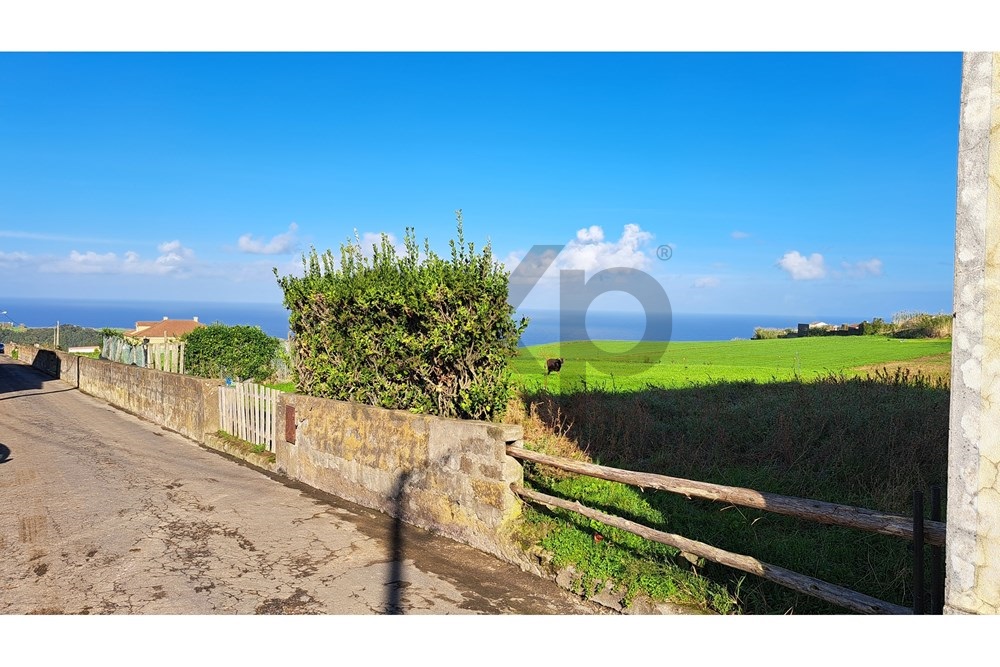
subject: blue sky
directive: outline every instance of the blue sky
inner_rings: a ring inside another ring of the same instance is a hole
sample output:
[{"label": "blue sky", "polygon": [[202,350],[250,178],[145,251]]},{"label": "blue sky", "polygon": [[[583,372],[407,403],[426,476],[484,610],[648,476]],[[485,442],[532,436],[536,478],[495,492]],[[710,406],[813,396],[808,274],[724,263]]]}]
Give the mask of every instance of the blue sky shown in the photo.
[{"label": "blue sky", "polygon": [[[489,239],[498,260],[513,268],[533,244],[567,245],[552,270],[628,267],[647,271],[664,286],[675,312],[884,316],[903,310],[951,311],[961,53],[409,53],[0,53],[0,296],[268,302],[282,299],[271,269],[295,273],[307,248],[335,250],[356,232],[366,239],[385,231],[399,242],[408,226],[441,251],[455,232],[454,209],[464,212],[466,237],[480,246]],[[554,280],[546,280],[528,296],[527,307],[559,307]],[[601,310],[634,309],[635,300],[619,292],[594,303]],[[656,258],[661,244],[673,250],[669,261]]]}]

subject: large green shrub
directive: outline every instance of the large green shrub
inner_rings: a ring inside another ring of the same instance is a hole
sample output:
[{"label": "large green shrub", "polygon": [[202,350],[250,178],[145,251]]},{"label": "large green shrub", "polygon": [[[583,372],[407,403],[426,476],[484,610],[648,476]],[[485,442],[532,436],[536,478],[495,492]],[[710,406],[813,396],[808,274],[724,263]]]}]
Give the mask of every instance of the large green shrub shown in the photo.
[{"label": "large green shrub", "polygon": [[791,329],[787,328],[781,329],[777,328],[755,327],[754,331],[753,340],[763,340],[785,338],[795,337],[795,332]]},{"label": "large green shrub", "polygon": [[893,329],[891,324],[885,322],[882,318],[876,317],[870,323],[865,320],[863,332],[866,335],[887,335],[891,333]]},{"label": "large green shrub", "polygon": [[195,329],[183,337],[185,344],[185,370],[188,374],[210,378],[232,377],[237,380],[251,379],[261,383],[274,375],[274,365],[280,343],[279,339],[267,335],[259,327],[242,325],[230,326],[220,323],[215,323],[208,326]]},{"label": "large green shrub", "polygon": [[489,245],[479,254],[463,238],[461,211],[458,211],[458,241],[450,241],[451,259],[437,257],[425,240],[422,258],[412,229],[406,229],[404,252],[400,256],[385,235],[369,259],[363,254],[359,239],[342,245],[339,266],[329,250],[319,256],[314,248],[303,260],[304,276],[278,277],[290,318],[297,390],[305,394],[442,416],[479,419],[498,419],[506,408],[511,388],[509,363],[527,321],[513,322],[514,309],[508,303],[509,273],[494,260]]}]

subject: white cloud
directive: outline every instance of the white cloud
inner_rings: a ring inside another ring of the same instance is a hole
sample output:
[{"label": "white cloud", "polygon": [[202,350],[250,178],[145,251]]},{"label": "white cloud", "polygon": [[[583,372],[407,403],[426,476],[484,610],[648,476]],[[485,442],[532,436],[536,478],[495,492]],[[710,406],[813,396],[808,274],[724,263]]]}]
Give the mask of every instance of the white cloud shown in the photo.
[{"label": "white cloud", "polygon": [[749,238],[752,234],[738,230],[731,233],[731,237],[734,239],[744,239]]},{"label": "white cloud", "polygon": [[117,256],[112,252],[101,254],[91,251],[83,253],[74,250],[70,252],[68,266],[72,268],[66,272],[75,273],[100,273],[113,272],[115,266],[118,262]]},{"label": "white cloud", "polygon": [[0,251],[0,266],[11,266],[28,262],[31,258],[29,255],[23,252],[6,252]]},{"label": "white cloud", "polygon": [[650,264],[650,259],[641,249],[643,245],[653,239],[653,234],[642,230],[637,224],[626,224],[618,241],[604,241],[605,236],[602,227],[596,226],[579,230],[575,239],[570,241],[558,255],[554,264],[556,269],[573,269],[596,272],[608,269],[646,269]]},{"label": "white cloud", "polygon": [[[183,247],[179,241],[174,241],[159,244],[158,249],[161,254],[155,261],[158,266],[164,267],[168,272],[182,265],[194,257],[194,253],[191,249]],[[141,266],[141,261],[136,253],[130,251],[126,253],[126,264],[134,266]]]},{"label": "white cloud", "polygon": [[653,239],[653,234],[645,231],[635,224],[626,224],[617,240],[607,242],[603,228],[597,225],[578,230],[574,237],[564,245],[538,246],[534,252],[511,252],[504,261],[505,266],[512,272],[510,284],[512,301],[527,307],[550,307],[554,300],[558,299],[558,282],[561,270],[583,270],[588,281],[600,272],[608,271],[600,277],[607,286],[614,286],[620,281],[623,292],[630,286],[627,272],[623,269],[645,270],[652,266],[651,256],[644,251],[643,247]]},{"label": "white cloud", "polygon": [[47,262],[40,265],[39,270],[48,273],[93,274],[179,275],[186,272],[195,261],[194,252],[176,240],[159,244],[158,249],[161,254],[154,260],[143,260],[139,254],[133,251],[126,251],[122,257],[113,252],[100,254],[93,251],[81,252],[72,250],[67,258]]},{"label": "white cloud", "polygon": [[694,288],[713,288],[718,287],[721,283],[719,278],[712,276],[702,277],[695,280],[692,286]]},{"label": "white cloud", "polygon": [[603,230],[600,226],[594,225],[590,227],[578,230],[575,238],[581,243],[599,243],[604,241],[604,234]]},{"label": "white cloud", "polygon": [[269,255],[290,253],[296,250],[298,243],[296,234],[298,227],[294,222],[290,224],[287,232],[275,236],[268,242],[254,238],[248,233],[241,236],[238,241],[238,249],[243,252],[254,254],[262,254]]},{"label": "white cloud", "polygon": [[511,302],[525,308],[550,308],[560,300],[560,277],[562,271],[583,271],[585,281],[600,280],[604,290],[629,292],[635,285],[629,270],[646,270],[652,266],[651,256],[644,251],[644,246],[653,239],[653,234],[645,231],[635,224],[626,224],[617,240],[607,240],[603,229],[599,225],[581,229],[564,245],[557,244],[536,246],[531,252],[511,252],[503,263],[511,273],[510,288]]},{"label": "white cloud", "polygon": [[606,241],[603,229],[597,225],[578,230],[574,239],[570,240],[557,255],[554,247],[537,255],[520,252],[510,252],[504,262],[510,271],[519,266],[519,274],[525,278],[535,278],[547,266],[543,278],[550,279],[558,278],[559,270],[582,270],[590,274],[605,270],[624,269],[647,269],[651,264],[650,257],[641,248],[654,238],[651,233],[644,231],[636,224],[626,224],[618,241]]},{"label": "white cloud", "polygon": [[789,273],[793,280],[810,280],[824,278],[827,272],[823,256],[818,253],[812,253],[808,258],[796,251],[791,251],[786,253],[777,263],[779,267]]},{"label": "white cloud", "polygon": [[877,258],[856,262],[855,263],[843,262],[842,265],[848,276],[852,277],[881,276],[883,269],[883,262]]}]

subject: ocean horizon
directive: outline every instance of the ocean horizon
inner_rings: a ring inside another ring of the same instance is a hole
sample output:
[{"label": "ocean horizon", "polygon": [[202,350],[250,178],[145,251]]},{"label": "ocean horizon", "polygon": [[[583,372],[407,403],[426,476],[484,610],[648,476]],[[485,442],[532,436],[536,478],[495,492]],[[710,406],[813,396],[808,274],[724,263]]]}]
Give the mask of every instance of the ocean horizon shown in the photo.
[{"label": "ocean horizon", "polygon": [[[57,324],[97,328],[133,328],[137,321],[163,319],[198,319],[205,324],[222,323],[230,326],[241,325],[259,326],[268,335],[284,339],[288,337],[288,311],[279,303],[196,302],[30,299],[19,297],[0,297],[0,311],[7,311],[8,315],[0,315],[0,320],[33,328],[53,327]],[[650,333],[649,340],[694,341],[720,341],[751,338],[756,327],[779,328],[795,328],[799,322],[823,321],[833,324],[853,323],[881,315],[791,315],[674,313],[669,323],[659,322]],[[646,328],[646,316],[640,312],[588,311],[582,319],[586,325],[561,331],[559,310],[526,310],[516,315],[529,317],[529,324],[520,341],[521,346],[576,340],[640,340]]]}]

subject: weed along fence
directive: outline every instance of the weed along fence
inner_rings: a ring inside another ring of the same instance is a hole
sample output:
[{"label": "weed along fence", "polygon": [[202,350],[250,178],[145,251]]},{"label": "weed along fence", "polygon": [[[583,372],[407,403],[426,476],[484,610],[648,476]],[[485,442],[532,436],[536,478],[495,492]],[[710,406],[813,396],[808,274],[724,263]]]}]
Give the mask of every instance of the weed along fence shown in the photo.
[{"label": "weed along fence", "polygon": [[256,445],[266,445],[268,452],[274,452],[277,432],[277,404],[279,391],[251,383],[233,383],[219,388],[219,402],[220,428],[229,434]]},{"label": "weed along fence", "polygon": [[945,524],[939,520],[939,497],[936,492],[932,521],[923,521],[922,497],[916,493],[914,518],[885,514],[862,508],[758,492],[750,489],[712,484],[654,474],[622,470],[543,454],[512,445],[507,447],[507,454],[514,458],[533,462],[573,473],[676,494],[763,510],[819,523],[842,526],[914,541],[914,609],[887,602],[743,555],[730,552],[674,534],[667,533],[569,501],[512,485],[512,491],[526,500],[578,513],[589,518],[732,568],[753,574],[801,593],[809,595],[857,613],[870,614],[923,614],[923,544],[932,548],[932,568],[931,613],[941,613],[943,594],[943,547],[945,543]]}]

